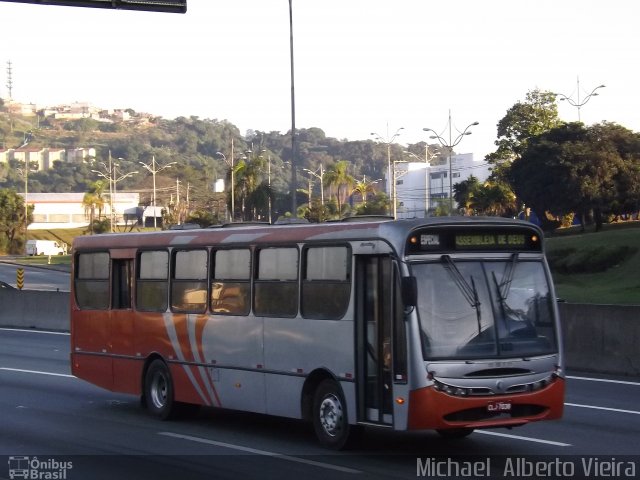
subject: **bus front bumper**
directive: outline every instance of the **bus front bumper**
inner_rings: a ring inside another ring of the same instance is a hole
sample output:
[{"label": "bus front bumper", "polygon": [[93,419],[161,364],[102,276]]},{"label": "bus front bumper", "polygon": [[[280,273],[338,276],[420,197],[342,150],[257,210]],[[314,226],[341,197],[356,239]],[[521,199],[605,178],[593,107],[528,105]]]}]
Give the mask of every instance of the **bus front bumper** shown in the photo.
[{"label": "bus front bumper", "polygon": [[548,386],[535,392],[506,395],[461,397],[451,395],[437,390],[432,386],[410,392],[408,430],[464,428],[484,428],[517,426],[536,421],[557,419],[561,418],[563,412],[565,383],[564,378],[558,377]]}]

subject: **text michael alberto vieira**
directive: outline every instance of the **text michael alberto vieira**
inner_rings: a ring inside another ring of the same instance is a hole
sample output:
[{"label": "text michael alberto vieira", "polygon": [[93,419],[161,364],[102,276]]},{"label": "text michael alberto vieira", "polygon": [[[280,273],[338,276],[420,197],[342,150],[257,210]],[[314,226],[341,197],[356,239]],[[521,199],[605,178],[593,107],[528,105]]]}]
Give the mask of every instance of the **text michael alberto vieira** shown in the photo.
[{"label": "text michael alberto vieira", "polygon": [[508,457],[504,458],[504,464],[492,471],[490,457],[481,460],[471,461],[463,461],[450,458],[446,459],[432,457],[427,459],[417,458],[417,476],[430,477],[489,477],[498,473],[505,477],[521,478],[526,477],[554,477],[558,478],[579,476],[600,477],[635,478],[637,469],[636,461],[622,460],[614,458],[585,457],[568,460],[556,457],[552,459],[531,459],[524,457]]}]

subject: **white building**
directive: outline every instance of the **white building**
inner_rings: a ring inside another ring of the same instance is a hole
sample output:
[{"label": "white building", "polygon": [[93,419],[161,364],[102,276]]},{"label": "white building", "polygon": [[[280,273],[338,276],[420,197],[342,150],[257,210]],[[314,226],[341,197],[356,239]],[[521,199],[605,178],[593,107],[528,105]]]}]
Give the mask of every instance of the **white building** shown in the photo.
[{"label": "white building", "polygon": [[[467,179],[473,175],[481,182],[486,181],[490,174],[489,165],[484,161],[474,161],[472,153],[452,155],[451,170],[448,163],[441,165],[432,166],[423,162],[395,162],[396,172],[397,218],[423,218],[426,211],[433,211],[442,200],[450,198],[451,193],[450,188],[456,184]],[[449,178],[450,170],[452,175],[451,182]]]},{"label": "white building", "polygon": [[[90,220],[89,214],[82,203],[85,193],[27,193],[27,203],[34,206],[33,221],[27,229],[31,230],[65,228],[74,228],[88,226]],[[117,224],[126,224],[124,215],[137,210],[139,203],[139,193],[119,192],[114,197],[114,210]],[[102,214],[107,217],[111,214],[109,197],[108,193],[105,197],[105,204]],[[19,194],[24,198],[24,193]],[[95,212],[96,217],[99,212]]]}]

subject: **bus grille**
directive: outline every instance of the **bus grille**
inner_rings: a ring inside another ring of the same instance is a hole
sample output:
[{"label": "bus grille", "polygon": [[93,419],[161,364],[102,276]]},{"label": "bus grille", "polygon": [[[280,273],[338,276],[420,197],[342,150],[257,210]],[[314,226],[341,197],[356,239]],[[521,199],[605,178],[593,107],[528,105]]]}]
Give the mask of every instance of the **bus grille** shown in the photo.
[{"label": "bus grille", "polygon": [[541,414],[548,409],[544,406],[528,404],[518,404],[512,406],[512,411],[507,413],[501,412],[488,412],[485,407],[481,407],[464,410],[452,413],[444,416],[444,420],[451,422],[492,420],[503,418],[517,418],[531,416],[535,416]]}]

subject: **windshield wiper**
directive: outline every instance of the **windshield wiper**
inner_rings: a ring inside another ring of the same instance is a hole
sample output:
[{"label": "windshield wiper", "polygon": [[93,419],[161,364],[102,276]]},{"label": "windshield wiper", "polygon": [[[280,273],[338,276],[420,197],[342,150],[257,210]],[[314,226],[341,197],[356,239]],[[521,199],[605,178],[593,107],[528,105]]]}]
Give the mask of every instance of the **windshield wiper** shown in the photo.
[{"label": "windshield wiper", "polygon": [[505,269],[503,276],[503,281],[499,286],[495,278],[495,273],[494,276],[494,280],[500,296],[502,300],[506,300],[509,293],[515,270],[515,267],[518,261],[518,253],[514,253],[511,257],[510,262],[506,264]]},{"label": "windshield wiper", "polygon": [[472,307],[476,310],[476,314],[478,326],[478,334],[481,334],[481,316],[480,303],[478,294],[473,276],[470,277],[471,281],[471,285],[467,282],[449,255],[442,255],[441,259],[457,286],[471,307]]}]

